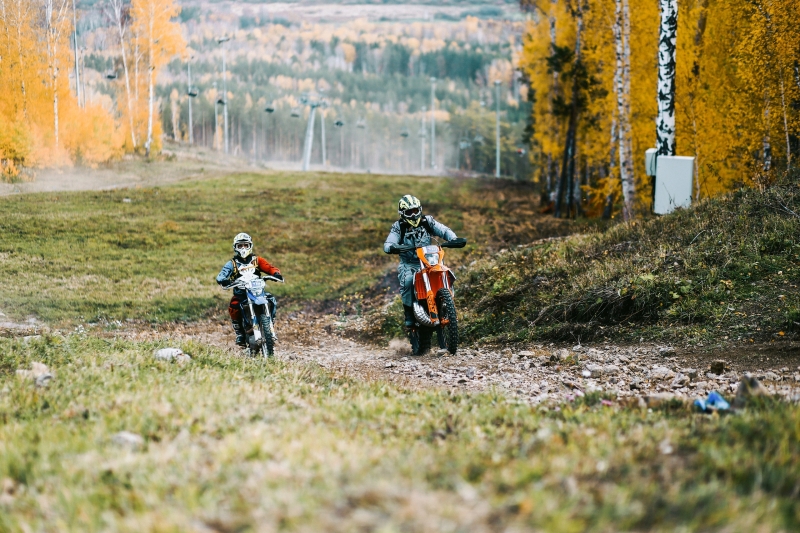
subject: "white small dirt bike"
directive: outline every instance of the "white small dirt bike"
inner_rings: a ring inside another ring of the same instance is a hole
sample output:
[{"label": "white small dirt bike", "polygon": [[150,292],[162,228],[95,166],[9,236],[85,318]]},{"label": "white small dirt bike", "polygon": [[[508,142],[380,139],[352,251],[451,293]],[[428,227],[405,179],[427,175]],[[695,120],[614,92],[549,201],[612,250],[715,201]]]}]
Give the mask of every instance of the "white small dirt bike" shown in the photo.
[{"label": "white small dirt bike", "polygon": [[277,336],[275,332],[274,318],[277,302],[273,295],[265,291],[266,284],[265,280],[283,283],[282,279],[267,275],[262,279],[256,274],[254,265],[244,265],[239,268],[240,277],[225,289],[241,288],[245,290],[247,297],[240,304],[248,347],[251,355],[256,356],[260,354],[265,358],[272,357]]}]

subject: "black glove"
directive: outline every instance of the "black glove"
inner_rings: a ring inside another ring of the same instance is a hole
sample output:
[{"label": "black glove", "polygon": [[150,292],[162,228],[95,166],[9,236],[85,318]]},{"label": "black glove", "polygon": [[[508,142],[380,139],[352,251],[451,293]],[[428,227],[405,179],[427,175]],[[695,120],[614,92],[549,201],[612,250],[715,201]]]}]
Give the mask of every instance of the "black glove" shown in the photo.
[{"label": "black glove", "polygon": [[389,254],[399,254],[400,252],[398,249],[397,245],[393,244],[392,243],[389,247]]},{"label": "black glove", "polygon": [[274,273],[276,274],[271,275],[275,278],[281,281],[285,281],[284,280],[283,276],[279,273]]}]

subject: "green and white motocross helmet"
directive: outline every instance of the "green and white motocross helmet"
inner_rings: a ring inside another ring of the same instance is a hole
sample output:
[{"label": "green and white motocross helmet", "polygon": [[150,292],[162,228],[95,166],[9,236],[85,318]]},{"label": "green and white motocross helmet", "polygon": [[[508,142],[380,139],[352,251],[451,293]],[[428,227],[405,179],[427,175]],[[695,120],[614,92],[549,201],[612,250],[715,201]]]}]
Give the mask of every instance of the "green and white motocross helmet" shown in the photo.
[{"label": "green and white motocross helmet", "polygon": [[399,200],[398,207],[398,213],[402,219],[409,223],[411,226],[416,228],[420,223],[422,216],[422,209],[420,200],[412,195],[405,195]]}]

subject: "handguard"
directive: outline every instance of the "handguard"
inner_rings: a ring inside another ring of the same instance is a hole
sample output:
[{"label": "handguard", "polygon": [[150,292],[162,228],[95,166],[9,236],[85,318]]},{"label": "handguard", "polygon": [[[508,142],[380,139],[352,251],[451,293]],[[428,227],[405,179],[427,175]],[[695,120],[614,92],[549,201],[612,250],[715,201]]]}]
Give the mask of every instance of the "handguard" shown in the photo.
[{"label": "handguard", "polygon": [[462,248],[466,246],[467,242],[466,238],[457,238],[450,241],[445,242],[441,244],[441,248]]}]

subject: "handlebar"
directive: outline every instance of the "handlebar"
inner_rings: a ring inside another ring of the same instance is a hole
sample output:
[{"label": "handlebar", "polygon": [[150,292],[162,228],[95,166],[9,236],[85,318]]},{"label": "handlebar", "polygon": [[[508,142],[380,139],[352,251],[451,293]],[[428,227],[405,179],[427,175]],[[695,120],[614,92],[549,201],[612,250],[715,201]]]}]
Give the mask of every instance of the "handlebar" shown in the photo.
[{"label": "handlebar", "polygon": [[[467,245],[467,240],[464,238],[457,238],[450,241],[447,241],[440,244],[441,248],[462,248]],[[394,245],[392,250],[396,253],[401,253],[416,250],[418,247],[414,245]]]},{"label": "handlebar", "polygon": [[[223,287],[222,286],[223,290],[228,290],[237,288],[244,289],[245,287],[244,283],[240,281],[235,281],[229,285]],[[262,279],[281,283],[285,283],[285,280],[276,278],[277,277],[266,275]]]}]

